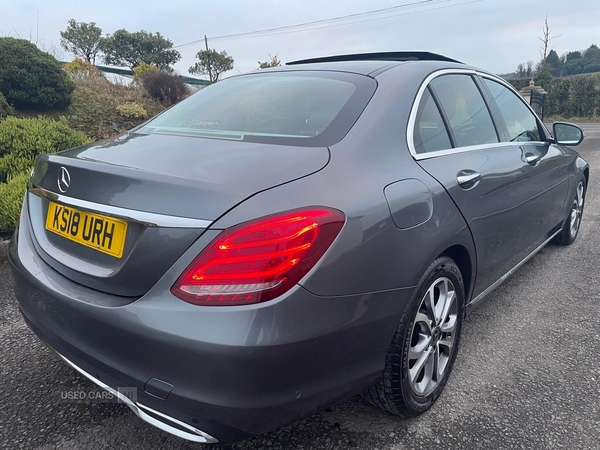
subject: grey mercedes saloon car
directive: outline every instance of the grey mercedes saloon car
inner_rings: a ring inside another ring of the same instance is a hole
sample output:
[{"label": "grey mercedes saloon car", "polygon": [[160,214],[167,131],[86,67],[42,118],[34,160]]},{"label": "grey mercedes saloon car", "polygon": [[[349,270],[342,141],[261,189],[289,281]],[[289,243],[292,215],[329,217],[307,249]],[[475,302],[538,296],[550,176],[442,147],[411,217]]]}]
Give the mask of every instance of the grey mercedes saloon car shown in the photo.
[{"label": "grey mercedes saloon car", "polygon": [[70,366],[123,401],[143,420],[180,437],[204,443],[227,442],[266,432],[357,393],[393,414],[410,417],[427,411],[442,392],[456,359],[464,316],[490,292],[547,243],[570,245],[578,236],[589,173],[588,165],[571,147],[580,143],[584,134],[573,124],[555,123],[551,134],[526,102],[505,81],[492,74],[434,54],[415,52],[350,55],[298,61],[282,67],[231,77],[206,88],[121,137],[37,158],[25,198],[20,223],[9,248],[19,308],[28,326]]}]

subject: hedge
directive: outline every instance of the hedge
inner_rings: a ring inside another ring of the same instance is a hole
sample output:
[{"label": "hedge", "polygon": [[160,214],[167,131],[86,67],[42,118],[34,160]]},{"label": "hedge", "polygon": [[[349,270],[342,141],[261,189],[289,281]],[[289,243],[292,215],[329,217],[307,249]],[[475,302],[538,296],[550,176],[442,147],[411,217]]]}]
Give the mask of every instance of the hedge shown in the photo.
[{"label": "hedge", "polygon": [[581,75],[566,77],[554,78],[546,89],[548,93],[546,100],[545,110],[545,114],[549,116],[553,115],[557,115],[565,117],[594,117],[600,115],[600,74],[592,74],[588,75]]},{"label": "hedge", "polygon": [[524,78],[507,78],[506,81],[510,83],[517,91],[519,91],[523,88],[529,86],[530,79],[531,78],[528,77]]},{"label": "hedge", "polygon": [[[542,86],[547,92],[544,115],[547,116],[578,117],[597,117],[600,113],[600,73],[586,74],[563,77],[552,78]],[[507,79],[518,91],[529,84],[529,78],[518,78],[516,79]]]},{"label": "hedge", "polygon": [[7,232],[11,232],[15,229],[18,222],[25,191],[29,177],[29,173],[25,172],[13,178],[7,183],[0,183],[0,231]]},{"label": "hedge", "polygon": [[12,232],[17,222],[26,184],[31,169],[37,156],[43,153],[53,153],[82,145],[91,141],[85,134],[71,129],[68,124],[66,119],[54,120],[46,118],[22,118],[8,117],[0,122],[0,232]]},{"label": "hedge", "polygon": [[8,117],[0,123],[0,157],[10,154],[19,157],[32,159],[43,153],[52,153],[82,145],[91,141],[86,135],[69,127],[67,119],[62,116],[58,121],[42,117],[34,118],[24,118]]}]

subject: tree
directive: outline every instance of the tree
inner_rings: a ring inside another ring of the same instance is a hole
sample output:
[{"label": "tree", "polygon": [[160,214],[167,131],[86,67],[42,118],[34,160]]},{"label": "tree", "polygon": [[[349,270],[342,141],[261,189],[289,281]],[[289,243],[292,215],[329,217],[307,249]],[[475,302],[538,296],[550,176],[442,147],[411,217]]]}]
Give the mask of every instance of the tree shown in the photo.
[{"label": "tree", "polygon": [[519,63],[515,72],[515,76],[518,78],[522,78],[526,77],[526,71],[525,67],[523,63]]},{"label": "tree", "polygon": [[580,51],[570,51],[565,56],[565,63],[563,66],[563,75],[569,75],[578,74],[583,71],[584,62]]},{"label": "tree", "polygon": [[535,84],[538,85],[547,90],[549,90],[553,77],[549,65],[544,65],[537,74],[534,80]]},{"label": "tree", "polygon": [[543,28],[543,36],[539,38],[543,45],[540,49],[541,60],[540,71],[544,68],[546,64],[546,59],[548,55],[548,50],[549,42],[552,40],[562,36],[563,35],[555,36],[551,37],[552,29],[549,25],[548,20],[548,16],[546,15]]},{"label": "tree", "polygon": [[171,66],[182,58],[180,53],[174,49],[172,41],[164,37],[159,33],[151,33],[143,30],[132,33],[122,29],[102,39],[100,48],[104,55],[103,59],[106,64],[129,67],[131,69],[138,66],[142,63],[156,66],[160,70],[171,70]]},{"label": "tree", "polygon": [[593,59],[597,60],[600,59],[600,49],[597,45],[593,44],[585,51],[585,52],[583,56],[588,59]]},{"label": "tree", "polygon": [[534,74],[534,62],[530,60],[528,62],[527,60],[526,75],[528,77],[532,77]]},{"label": "tree", "polygon": [[269,55],[270,60],[263,62],[258,61],[259,67],[258,69],[264,69],[272,67],[277,67],[281,66],[281,63],[278,58],[278,55],[273,56]]},{"label": "tree", "polygon": [[234,66],[234,59],[230,56],[227,55],[226,51],[218,52],[212,49],[199,51],[196,55],[196,57],[199,61],[189,68],[189,73],[192,74],[208,75],[210,83],[217,82],[222,74],[227,71],[232,70]]},{"label": "tree", "polygon": [[71,95],[75,88],[75,84],[70,80],[59,62],[51,55],[42,51],[26,40],[5,37],[0,39],[0,92],[5,95],[6,100],[16,108],[53,109],[63,109],[71,103]]},{"label": "tree", "polygon": [[584,52],[583,57],[585,66],[584,67],[584,72],[589,73],[598,71],[598,67],[600,64],[600,49],[595,45],[593,44]]},{"label": "tree", "polygon": [[551,72],[553,76],[560,76],[561,68],[561,61],[556,51],[551,49],[547,56],[545,61],[547,66]]},{"label": "tree", "polygon": [[60,32],[61,37],[60,44],[65,50],[72,53],[76,56],[84,58],[92,64],[95,64],[95,58],[100,49],[100,45],[102,38],[102,30],[93,22],[88,23],[82,22],[77,22],[73,19],[70,19],[66,30]]},{"label": "tree", "polygon": [[572,62],[578,60],[582,58],[582,55],[580,51],[571,51],[566,54],[566,61],[568,62]]}]

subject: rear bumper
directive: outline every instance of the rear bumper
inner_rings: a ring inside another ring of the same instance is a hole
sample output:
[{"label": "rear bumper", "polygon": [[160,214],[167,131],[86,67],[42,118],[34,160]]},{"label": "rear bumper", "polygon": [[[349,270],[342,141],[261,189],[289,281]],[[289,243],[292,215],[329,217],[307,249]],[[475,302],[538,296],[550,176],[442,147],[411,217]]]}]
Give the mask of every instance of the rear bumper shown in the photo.
[{"label": "rear bumper", "polygon": [[[168,292],[174,276],[168,274],[145,296],[131,303],[111,306],[119,302],[104,301],[107,295],[74,283],[52,269],[35,252],[25,220],[10,244],[9,255],[15,280],[15,292],[23,317],[37,335],[84,375],[105,389],[137,388],[137,403],[127,403],[142,419],[181,437],[207,443],[211,439],[228,442],[272,430],[340,399],[358,393],[376,381],[384,367],[385,355],[412,289],[406,289],[343,297],[318,297],[298,286],[280,298],[263,304],[232,307],[198,307],[176,299]],[[154,378],[172,386],[172,390],[158,392],[150,390],[147,383]]]},{"label": "rear bumper", "polygon": [[217,439],[198,429],[182,422],[174,418],[145,406],[136,399],[132,400],[127,396],[105,384],[65,357],[61,354],[57,352],[60,357],[72,367],[91,381],[103,389],[107,390],[122,402],[126,404],[135,414],[143,420],[163,430],[182,438],[193,441],[203,443],[218,443]]}]

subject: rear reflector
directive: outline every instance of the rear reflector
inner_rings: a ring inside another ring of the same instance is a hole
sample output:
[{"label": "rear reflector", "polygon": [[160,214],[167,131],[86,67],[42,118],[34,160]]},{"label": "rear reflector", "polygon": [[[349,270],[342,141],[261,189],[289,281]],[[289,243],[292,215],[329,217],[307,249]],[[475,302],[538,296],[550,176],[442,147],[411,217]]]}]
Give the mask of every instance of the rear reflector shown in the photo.
[{"label": "rear reflector", "polygon": [[250,304],[270,300],[289,290],[315,265],[331,245],[339,233],[345,221],[345,215],[338,210],[317,207],[308,209],[297,210],[269,216],[235,226],[224,231],[213,240],[199,255],[186,270],[170,291],[179,298],[190,303],[209,306]]}]

